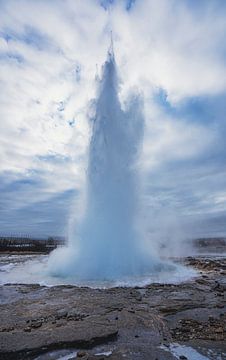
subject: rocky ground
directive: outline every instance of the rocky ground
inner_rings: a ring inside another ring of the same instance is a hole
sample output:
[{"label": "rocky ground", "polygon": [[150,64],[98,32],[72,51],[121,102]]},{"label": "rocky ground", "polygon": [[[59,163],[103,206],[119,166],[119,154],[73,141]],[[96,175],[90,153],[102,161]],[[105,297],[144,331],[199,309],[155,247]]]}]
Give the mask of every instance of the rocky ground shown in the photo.
[{"label": "rocky ground", "polygon": [[220,359],[226,358],[225,333],[225,289],[226,259],[222,257],[189,257],[184,259],[187,265],[199,270],[198,277],[188,282],[175,285],[152,284],[144,287],[101,289],[80,288],[73,286],[60,286],[48,287],[37,285],[8,284],[0,287],[0,359],[35,359],[39,360],[60,359],[107,359],[162,360],[179,359],[183,360]]}]

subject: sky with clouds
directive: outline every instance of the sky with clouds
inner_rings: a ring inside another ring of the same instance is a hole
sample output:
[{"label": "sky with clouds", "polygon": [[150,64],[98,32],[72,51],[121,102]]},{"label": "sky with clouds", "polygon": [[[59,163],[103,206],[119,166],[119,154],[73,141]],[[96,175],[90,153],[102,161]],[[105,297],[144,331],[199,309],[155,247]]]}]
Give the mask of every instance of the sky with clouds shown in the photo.
[{"label": "sky with clouds", "polygon": [[165,224],[166,233],[172,226],[200,235],[221,235],[226,233],[226,27],[226,2],[222,0],[110,0],[0,0],[0,203],[0,233],[26,233],[39,236],[66,234],[69,214],[79,211],[74,205],[74,200],[78,196],[83,185],[87,162],[87,147],[90,133],[89,120],[89,103],[95,96],[95,78],[105,60],[111,32],[113,33],[115,55],[121,82],[119,95],[122,103],[126,102],[132,92],[137,91],[144,97],[145,133],[142,154],[139,166],[145,177],[145,189],[144,200],[148,209],[147,214],[150,224]]}]

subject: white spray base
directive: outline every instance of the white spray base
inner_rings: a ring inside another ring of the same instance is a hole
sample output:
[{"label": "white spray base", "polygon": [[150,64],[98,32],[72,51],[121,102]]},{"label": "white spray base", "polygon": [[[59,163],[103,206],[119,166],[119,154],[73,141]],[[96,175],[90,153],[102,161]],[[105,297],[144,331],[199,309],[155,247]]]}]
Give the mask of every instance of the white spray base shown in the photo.
[{"label": "white spray base", "polygon": [[163,270],[157,273],[152,273],[141,276],[126,277],[109,281],[110,280],[88,281],[83,281],[79,280],[79,276],[69,277],[64,277],[50,276],[48,269],[48,263],[49,255],[2,255],[0,258],[0,270],[1,274],[0,283],[2,285],[8,283],[38,284],[48,286],[64,285],[87,286],[93,288],[129,287],[138,286],[142,287],[152,283],[172,283],[174,284],[191,280],[193,278],[197,275],[196,271],[181,265],[175,264],[173,271]]}]

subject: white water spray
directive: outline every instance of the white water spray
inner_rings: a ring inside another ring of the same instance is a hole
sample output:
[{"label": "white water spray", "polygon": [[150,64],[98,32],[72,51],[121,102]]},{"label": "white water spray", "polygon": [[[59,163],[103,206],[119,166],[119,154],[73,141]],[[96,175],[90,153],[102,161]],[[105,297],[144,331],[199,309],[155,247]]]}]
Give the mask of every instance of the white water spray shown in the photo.
[{"label": "white water spray", "polygon": [[144,122],[142,112],[143,104],[140,96],[133,96],[129,103],[127,110],[123,110],[118,97],[118,78],[113,50],[110,50],[103,68],[102,77],[99,81],[95,115],[92,121],[92,134],[89,149],[89,160],[87,174],[86,207],[83,217],[70,232],[68,248],[64,250],[57,250],[50,260],[51,272],[56,275],[67,276],[73,276],[77,278],[90,280],[94,279],[111,280],[122,278],[128,276],[140,276],[161,268],[160,262],[145,254],[141,247],[142,241],[142,236],[139,216],[140,210],[139,196],[140,192],[139,175],[136,165],[143,137]]}]

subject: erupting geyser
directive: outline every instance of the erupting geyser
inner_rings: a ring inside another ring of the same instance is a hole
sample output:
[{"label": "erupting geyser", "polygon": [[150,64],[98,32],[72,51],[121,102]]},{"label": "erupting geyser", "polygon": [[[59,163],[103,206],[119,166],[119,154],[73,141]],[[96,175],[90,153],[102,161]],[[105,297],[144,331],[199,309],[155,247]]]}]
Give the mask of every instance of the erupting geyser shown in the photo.
[{"label": "erupting geyser", "polygon": [[140,191],[139,174],[136,165],[143,136],[143,129],[144,123],[142,113],[142,101],[140,96],[132,96],[126,110],[123,110],[118,97],[118,79],[113,50],[110,50],[103,68],[102,78],[98,82],[98,94],[95,106],[95,115],[92,121],[92,132],[89,149],[89,158],[87,174],[86,205],[83,217],[70,232],[68,248],[57,250],[50,262],[51,272],[57,275],[68,276],[73,276],[77,278],[90,280],[94,279],[109,280],[119,279],[128,276],[138,276],[151,271],[158,265],[151,257],[145,254],[141,247],[142,239],[139,216],[140,205],[139,196]]}]

